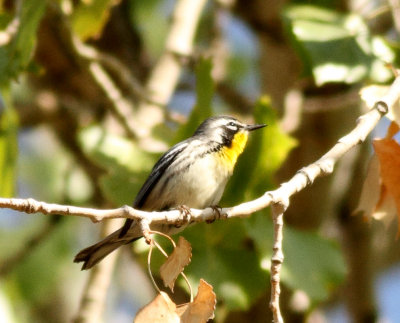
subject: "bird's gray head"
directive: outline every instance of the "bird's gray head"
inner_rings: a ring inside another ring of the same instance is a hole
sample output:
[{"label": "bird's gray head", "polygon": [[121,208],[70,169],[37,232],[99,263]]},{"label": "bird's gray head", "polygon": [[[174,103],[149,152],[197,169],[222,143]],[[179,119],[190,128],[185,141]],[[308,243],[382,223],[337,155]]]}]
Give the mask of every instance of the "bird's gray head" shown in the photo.
[{"label": "bird's gray head", "polygon": [[261,124],[249,125],[242,123],[236,119],[232,117],[228,116],[215,116],[207,119],[198,127],[194,134],[196,136],[206,136],[207,139],[227,146],[231,145],[232,141],[236,134],[241,133],[245,134],[246,139],[249,131],[255,130],[266,126],[265,124]]}]

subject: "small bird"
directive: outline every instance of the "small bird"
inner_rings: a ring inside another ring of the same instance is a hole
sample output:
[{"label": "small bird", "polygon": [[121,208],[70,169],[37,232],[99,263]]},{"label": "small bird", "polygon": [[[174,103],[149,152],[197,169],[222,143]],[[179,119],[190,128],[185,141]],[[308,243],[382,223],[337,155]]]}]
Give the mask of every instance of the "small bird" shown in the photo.
[{"label": "small bird", "polygon": [[[153,168],[148,178],[140,190],[133,204],[134,208],[147,211],[161,211],[173,208],[191,208],[202,209],[215,206],[219,203],[228,180],[231,176],[238,157],[243,151],[246,145],[249,132],[267,126],[263,124],[246,125],[229,116],[215,116],[207,119],[199,126],[192,136],[169,149],[158,161]],[[81,270],[90,269],[110,253],[119,247],[137,240],[143,236],[141,230],[134,220],[128,218],[123,227],[108,236],[101,241],[80,251],[75,257],[74,262],[84,262]],[[159,231],[170,235],[183,230],[185,226],[177,227],[173,225],[161,224],[151,226],[152,230]]]}]

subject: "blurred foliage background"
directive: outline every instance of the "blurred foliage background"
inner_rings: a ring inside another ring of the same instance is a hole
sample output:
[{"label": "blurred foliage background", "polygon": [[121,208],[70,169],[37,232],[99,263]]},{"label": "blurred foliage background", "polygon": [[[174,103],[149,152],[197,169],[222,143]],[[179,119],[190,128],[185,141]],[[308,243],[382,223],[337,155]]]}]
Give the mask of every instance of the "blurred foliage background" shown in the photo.
[{"label": "blurred foliage background", "polygon": [[[48,202],[105,208],[131,204],[157,158],[171,145],[191,135],[198,124],[212,114],[230,114],[242,120],[268,123],[268,127],[252,136],[221,201],[221,206],[231,206],[257,197],[288,179],[303,166],[318,158],[355,125],[355,120],[365,109],[357,94],[368,83],[390,83],[393,74],[384,64],[397,62],[399,46],[399,1],[333,0],[305,1],[222,0],[208,1],[200,14],[192,51],[189,55],[171,53],[181,69],[176,83],[171,76],[173,92],[161,103],[148,85],[156,65],[173,50],[166,45],[176,5],[185,0],[2,0],[0,15],[0,196],[5,197],[30,197]],[[400,316],[399,307],[393,300],[400,285],[400,278],[392,279],[393,272],[398,272],[399,248],[395,240],[396,223],[385,226],[380,222],[365,223],[360,216],[353,216],[371,149],[370,145],[364,144],[350,152],[340,163],[334,175],[317,181],[312,187],[294,197],[285,217],[282,307],[286,322],[347,322],[373,322],[383,318],[393,322]],[[77,313],[88,274],[71,261],[81,248],[98,240],[99,227],[85,219],[22,214],[2,209],[0,215],[0,322],[69,322]],[[193,259],[186,272],[195,287],[202,277],[212,284],[218,297],[215,322],[264,322],[272,317],[268,307],[272,225],[266,209],[246,219],[195,225],[183,233],[193,246]],[[104,311],[104,322],[131,322],[136,310],[151,300],[155,292],[145,272],[145,247],[140,242],[122,252],[114,271]],[[183,287],[176,297],[189,300]],[[376,133],[387,127],[384,120]]]}]

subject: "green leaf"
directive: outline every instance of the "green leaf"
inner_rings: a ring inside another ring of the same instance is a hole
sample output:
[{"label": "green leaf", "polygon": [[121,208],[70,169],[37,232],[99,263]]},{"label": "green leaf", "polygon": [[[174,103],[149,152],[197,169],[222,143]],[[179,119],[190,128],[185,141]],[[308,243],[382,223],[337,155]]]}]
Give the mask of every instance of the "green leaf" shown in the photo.
[{"label": "green leaf", "polygon": [[[266,123],[268,126],[257,133],[255,135],[260,137],[258,146],[250,146],[257,158],[257,162],[254,167],[254,173],[257,175],[251,177],[251,181],[246,193],[246,198],[251,199],[259,196],[265,192],[271,186],[267,187],[267,183],[274,184],[273,177],[276,172],[281,166],[286,159],[289,153],[297,144],[297,140],[282,132],[280,128],[279,121],[276,110],[271,105],[270,98],[265,96],[260,98],[256,104],[254,111],[254,115],[256,123]],[[250,149],[249,156],[253,154]]]},{"label": "green leaf", "polygon": [[146,52],[148,52],[150,57],[159,57],[163,52],[165,48],[164,44],[169,30],[169,10],[165,10],[165,3],[158,0],[148,0],[144,1],[130,1],[129,9],[132,25],[139,29],[140,34],[144,44],[146,44]]},{"label": "green leaf", "polygon": [[72,15],[72,27],[74,32],[79,35],[79,36],[83,41],[91,37],[98,37],[101,33],[110,16],[110,11],[112,7],[116,2],[112,0],[93,0],[89,2],[85,1],[80,1],[78,5]]},{"label": "green leaf", "polygon": [[211,58],[201,58],[196,67],[195,73],[196,75],[196,91],[197,101],[195,106],[192,110],[188,121],[178,129],[176,137],[176,142],[181,141],[191,136],[200,123],[212,115],[212,101],[214,94],[215,89],[215,85],[211,75],[212,68],[213,66]]},{"label": "green leaf", "polygon": [[295,139],[283,133],[280,129],[276,112],[271,106],[270,99],[265,96],[259,99],[254,108],[254,118],[256,123],[266,123],[267,127],[252,132],[249,137],[249,142],[242,156],[240,156],[232,178],[229,181],[223,197],[222,205],[233,205],[237,203],[257,197],[273,187],[273,175],[281,165],[286,158],[291,149],[295,147],[296,143]]},{"label": "green leaf", "polygon": [[391,74],[382,61],[393,62],[395,55],[388,45],[381,42],[380,46],[384,48],[385,55],[381,55],[382,52],[374,50],[375,37],[372,37],[366,24],[359,15],[351,14],[344,14],[310,5],[294,5],[288,7],[284,12],[285,24],[294,45],[302,57],[306,71],[311,72],[318,86],[328,82],[343,82],[351,84],[367,78],[377,81],[386,81],[391,78]]},{"label": "green leaf", "polygon": [[101,188],[107,198],[115,205],[121,206],[122,205],[132,205],[133,202],[136,196],[146,179],[149,174],[150,170],[148,169],[141,171],[143,172],[137,171],[133,172],[125,168],[120,168],[116,166],[115,169],[111,170],[107,175],[101,177],[100,182]]},{"label": "green leaf", "polygon": [[31,0],[27,1],[22,1],[22,4],[20,16],[20,24],[17,32],[7,45],[0,47],[0,84],[7,84],[11,79],[16,77],[20,72],[27,68],[31,60],[33,51],[35,44],[38,25],[44,13],[46,2],[45,0]]},{"label": "green leaf", "polygon": [[78,139],[85,153],[94,161],[99,165],[108,170],[108,173],[101,178],[100,183],[105,194],[111,201],[117,205],[132,204],[134,198],[147,177],[156,160],[156,155],[143,151],[133,142],[125,138],[105,132],[103,129],[97,126],[93,126],[82,130],[79,134]]},{"label": "green leaf", "polygon": [[16,164],[18,153],[17,133],[18,131],[18,118],[16,112],[7,103],[7,107],[4,107],[0,96],[0,169],[0,197],[13,197],[14,195],[16,178]]},{"label": "green leaf", "polygon": [[[13,276],[19,288],[19,292],[26,302],[33,304],[40,304],[46,302],[56,294],[61,292],[62,284],[59,284],[60,280],[64,282],[68,276],[65,268],[71,267],[71,241],[75,240],[70,237],[75,237],[76,233],[78,219],[68,219],[64,216],[62,222],[48,238],[43,240],[37,248],[22,262],[16,267]],[[39,219],[35,219],[35,222],[31,224],[31,227],[38,227],[36,223]],[[30,229],[28,237],[33,233]],[[43,220],[40,225],[45,225]],[[14,239],[15,235],[11,237]]]},{"label": "green leaf", "polygon": [[[302,231],[285,226],[283,237],[283,250],[285,258],[282,267],[281,276],[282,282],[290,288],[294,290],[298,289],[304,291],[310,298],[315,303],[328,299],[331,293],[344,279],[346,275],[346,265],[342,254],[338,245],[329,240],[323,238],[315,233]],[[270,264],[272,252],[273,238],[273,228],[271,219],[264,214],[255,214],[246,221],[248,233],[254,240],[257,249],[259,253],[260,264],[266,271],[270,271]]]},{"label": "green leaf", "polygon": [[192,261],[186,272],[193,286],[197,285],[200,278],[205,279],[208,283],[212,284],[218,298],[222,300],[229,310],[247,309],[256,298],[260,296],[267,286],[268,276],[261,270],[256,253],[250,246],[246,245],[246,240],[244,224],[242,220],[227,221],[216,222],[211,225],[204,224],[200,224],[193,228],[189,228],[184,231],[184,235],[188,241],[192,243]]},{"label": "green leaf", "polygon": [[94,161],[99,165],[107,169],[115,167],[120,167],[125,168],[133,172],[152,169],[151,168],[153,164],[155,155],[144,151],[136,144],[132,141],[123,137],[106,132],[105,130],[98,126],[92,126],[81,130],[78,136],[78,139],[85,153]]}]

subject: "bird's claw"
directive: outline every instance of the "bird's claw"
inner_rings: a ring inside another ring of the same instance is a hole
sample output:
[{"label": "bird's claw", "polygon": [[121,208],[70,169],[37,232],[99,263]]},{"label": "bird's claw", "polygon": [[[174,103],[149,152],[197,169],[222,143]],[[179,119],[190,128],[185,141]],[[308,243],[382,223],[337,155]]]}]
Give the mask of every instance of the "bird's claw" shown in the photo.
[{"label": "bird's claw", "polygon": [[214,218],[211,219],[206,221],[207,224],[209,224],[213,223],[216,219],[220,219],[222,214],[221,213],[222,208],[221,207],[217,205],[210,206],[211,209],[213,209],[215,215]]},{"label": "bird's claw", "polygon": [[176,208],[180,211],[181,215],[181,218],[179,222],[175,224],[175,227],[178,228],[187,223],[188,223],[190,218],[191,214],[190,208],[184,205],[181,205]]}]

